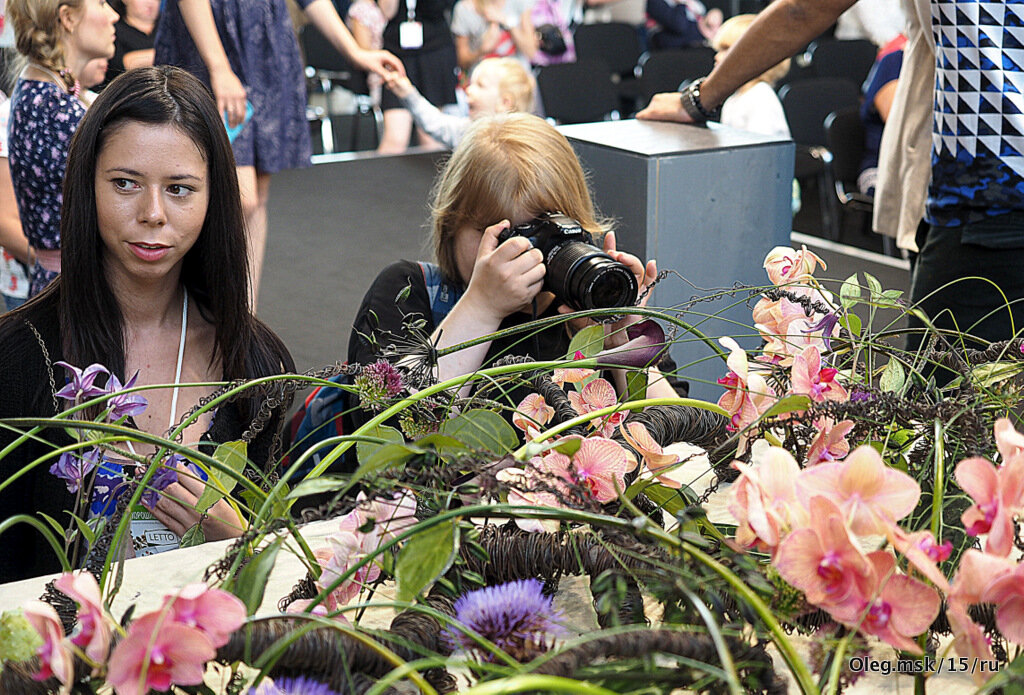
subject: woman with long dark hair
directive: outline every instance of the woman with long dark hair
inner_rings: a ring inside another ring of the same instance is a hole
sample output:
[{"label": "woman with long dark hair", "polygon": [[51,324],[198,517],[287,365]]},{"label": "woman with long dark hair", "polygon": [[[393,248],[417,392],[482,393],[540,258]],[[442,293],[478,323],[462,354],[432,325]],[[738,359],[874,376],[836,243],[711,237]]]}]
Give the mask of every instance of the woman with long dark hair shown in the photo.
[{"label": "woman with long dark hair", "polygon": [[[35,299],[0,321],[0,418],[53,415],[65,408],[58,397],[66,383],[79,384],[79,376],[58,361],[81,368],[100,363],[122,384],[137,374],[137,385],[173,384],[172,388],[146,390],[147,407],[128,422],[142,431],[162,436],[214,389],[211,382],[266,376],[295,370],[289,353],[279,339],[250,312],[245,230],[232,151],[210,92],[184,70],[163,66],[129,71],[113,81],[90,108],[72,141],[64,184],[64,204],[61,227],[65,259],[62,275]],[[0,506],[6,515],[43,513],[65,522],[74,506],[73,487],[82,490],[92,515],[109,514],[116,496],[109,493],[142,468],[127,462],[111,462],[105,454],[96,470],[66,485],[46,463],[35,467],[0,494]],[[223,500],[202,515],[194,506],[205,486],[199,474],[165,462],[178,476],[145,506],[152,516],[142,536],[168,536],[148,532],[155,527],[181,535],[198,524],[207,539],[238,535],[243,524]],[[182,432],[183,444],[238,441],[257,420],[263,428],[248,444],[247,455],[255,468],[264,469],[273,461],[277,427],[287,403],[262,414],[263,398],[250,395],[203,414]],[[27,525],[5,532],[0,560],[0,581],[57,569],[53,555]],[[69,438],[62,430],[48,430],[45,442],[26,442],[0,460],[0,483]],[[124,443],[139,459],[151,455],[156,448]],[[0,449],[14,438],[12,431],[0,431]]]}]

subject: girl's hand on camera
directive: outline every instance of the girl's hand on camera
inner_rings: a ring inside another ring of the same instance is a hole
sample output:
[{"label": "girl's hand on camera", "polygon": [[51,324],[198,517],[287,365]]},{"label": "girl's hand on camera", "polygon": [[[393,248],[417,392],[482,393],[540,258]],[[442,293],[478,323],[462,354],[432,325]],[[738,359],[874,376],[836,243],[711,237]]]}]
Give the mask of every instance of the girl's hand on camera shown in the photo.
[{"label": "girl's hand on camera", "polygon": [[534,249],[525,237],[514,236],[499,244],[498,235],[510,226],[508,219],[485,229],[478,249],[473,271],[466,294],[480,313],[489,315],[499,323],[507,316],[528,305],[541,290],[545,274],[542,254],[538,249]]},{"label": "girl's hand on camera", "polygon": [[[652,284],[657,275],[656,261],[652,259],[645,265],[637,256],[625,252],[617,251],[614,232],[609,232],[604,236],[603,249],[611,258],[627,267],[636,277],[639,296]],[[605,324],[605,350],[621,346],[628,340],[625,329],[630,325],[639,321],[642,317],[635,315],[627,315],[612,324]],[[574,333],[589,325],[594,325],[594,321],[590,319],[574,319],[569,322],[570,333]],[[573,309],[563,304],[558,309],[559,313],[566,314],[572,313]],[[641,301],[639,306],[646,306],[648,298],[646,295]]]}]

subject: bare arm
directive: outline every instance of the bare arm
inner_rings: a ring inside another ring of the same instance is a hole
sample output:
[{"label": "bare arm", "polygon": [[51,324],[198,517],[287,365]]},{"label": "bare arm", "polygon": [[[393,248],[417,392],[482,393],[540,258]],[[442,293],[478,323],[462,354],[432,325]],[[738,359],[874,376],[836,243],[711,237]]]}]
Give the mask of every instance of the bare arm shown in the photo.
[{"label": "bare arm", "polygon": [[[776,0],[763,11],[701,85],[701,103],[709,110],[716,108],[740,87],[784,59],[789,57],[829,27],[841,13],[854,4],[855,0]],[[691,122],[682,108],[678,92],[656,94],[648,106],[637,115],[638,119]]]},{"label": "bare arm", "polygon": [[30,264],[31,256],[29,241],[23,231],[21,224],[7,157],[1,157],[0,162],[0,245],[23,263]]},{"label": "bare arm", "polygon": [[362,49],[373,50],[372,41],[372,34],[369,28],[361,22],[355,19],[350,15],[348,19],[348,26],[356,42]]},{"label": "bare arm", "polygon": [[397,14],[399,6],[399,0],[378,0],[378,4],[386,19],[391,20]]},{"label": "bare arm", "polygon": [[245,104],[247,96],[245,87],[232,70],[218,33],[209,0],[180,0],[179,7],[186,26],[210,75],[211,87],[216,99],[218,112],[227,113],[229,123],[233,127],[242,122],[246,109]]},{"label": "bare arm", "polygon": [[155,57],[155,49],[142,49],[123,54],[123,64],[126,70],[142,67],[153,66]]},{"label": "bare arm", "polygon": [[521,16],[519,24],[509,29],[510,33],[518,51],[531,61],[533,60],[539,48],[539,43],[532,20],[530,11],[524,11]]},{"label": "bare arm", "polygon": [[357,42],[338,14],[336,9],[330,0],[315,0],[305,8],[305,14],[316,27],[331,43],[334,47],[354,64],[362,69],[386,76],[393,71],[404,75],[404,67],[399,59],[387,51],[364,50]]},{"label": "bare arm", "polygon": [[884,85],[877,91],[873,102],[883,122],[887,121],[895,96],[898,80],[892,80]]}]

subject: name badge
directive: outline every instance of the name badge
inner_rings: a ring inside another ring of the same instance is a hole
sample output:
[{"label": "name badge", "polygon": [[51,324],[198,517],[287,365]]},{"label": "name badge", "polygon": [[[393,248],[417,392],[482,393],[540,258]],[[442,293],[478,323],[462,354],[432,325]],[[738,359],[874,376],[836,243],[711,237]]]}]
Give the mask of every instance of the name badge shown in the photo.
[{"label": "name badge", "polygon": [[421,48],[423,45],[423,28],[422,23],[415,21],[407,21],[401,23],[399,27],[399,39],[401,48],[408,50]]}]

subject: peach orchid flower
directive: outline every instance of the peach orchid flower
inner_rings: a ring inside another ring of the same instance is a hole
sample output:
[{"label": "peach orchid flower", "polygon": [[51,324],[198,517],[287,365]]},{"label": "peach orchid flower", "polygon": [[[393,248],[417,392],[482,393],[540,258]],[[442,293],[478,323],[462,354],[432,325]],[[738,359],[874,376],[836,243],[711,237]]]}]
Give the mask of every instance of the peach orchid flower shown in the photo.
[{"label": "peach orchid flower", "polygon": [[36,680],[46,680],[52,677],[56,678],[62,685],[60,692],[64,695],[70,692],[74,676],[74,657],[71,647],[65,640],[65,634],[59,617],[53,607],[42,601],[33,600],[26,603],[23,609],[25,619],[42,639],[42,645],[35,651],[40,663],[39,671],[32,677]]},{"label": "peach orchid flower", "polygon": [[570,484],[583,487],[597,502],[604,503],[616,499],[619,491],[625,490],[624,474],[637,468],[637,462],[630,453],[617,442],[601,437],[593,436],[582,439],[579,450],[574,454],[570,462],[568,457],[545,457],[543,464],[546,470]]},{"label": "peach orchid flower", "polygon": [[679,479],[681,473],[679,467],[674,465],[680,461],[680,457],[676,454],[664,452],[662,448],[654,439],[642,423],[636,422],[620,424],[620,431],[625,441],[640,454],[649,471],[665,486],[675,489],[681,488],[685,481]]},{"label": "peach orchid flower", "polygon": [[[582,382],[596,373],[594,369],[584,368],[567,367],[554,369],[552,377],[552,381],[561,387],[566,383],[572,383],[574,384]],[[585,359],[585,355],[580,351],[576,351],[573,358],[576,361]]]},{"label": "peach orchid flower", "polygon": [[116,645],[110,657],[107,679],[117,695],[143,695],[151,691],[168,691],[172,685],[198,685],[203,683],[206,663],[216,657],[216,649],[208,636],[200,630],[172,621],[166,613],[158,610],[147,614],[134,621],[128,629],[127,636]]},{"label": "peach orchid flower", "polygon": [[856,449],[841,462],[823,463],[802,471],[796,485],[808,498],[819,494],[833,500],[850,520],[851,531],[859,535],[885,534],[889,527],[912,512],[920,496],[920,487],[912,477],[885,464],[880,455],[874,448],[865,445]]},{"label": "peach orchid flower", "polygon": [[812,441],[807,454],[807,466],[811,467],[821,463],[838,461],[849,455],[850,447],[846,437],[854,427],[854,422],[850,420],[844,420],[832,426],[830,418],[823,418],[815,425],[820,428],[818,433]]},{"label": "peach orchid flower", "polygon": [[821,360],[821,354],[817,346],[810,345],[794,358],[791,370],[791,393],[807,395],[815,402],[835,401],[842,402],[849,400],[849,395],[845,388],[837,381],[838,370],[830,367],[822,367]]},{"label": "peach orchid flower", "polygon": [[[613,387],[606,379],[598,378],[586,384],[580,392],[570,391],[567,395],[571,405],[581,416],[616,404],[617,398]],[[627,411],[618,411],[599,419],[594,419],[589,422],[590,426],[599,431],[602,437],[609,438],[627,415]]]},{"label": "peach orchid flower", "polygon": [[539,429],[545,426],[554,416],[554,408],[547,404],[543,396],[537,393],[531,393],[520,402],[512,416],[512,424],[532,438],[539,434]]},{"label": "peach orchid flower", "polygon": [[788,247],[777,246],[768,253],[764,262],[764,267],[771,282],[775,285],[780,285],[808,280],[812,275],[819,263],[824,271],[827,267],[823,260],[804,246],[798,251]]},{"label": "peach orchid flower", "polygon": [[765,446],[762,454],[760,442],[754,444],[754,464],[748,465],[735,460],[731,466],[742,473],[730,489],[728,510],[737,521],[736,542],[745,547],[755,546],[760,549],[774,552],[783,536],[793,527],[803,525],[808,521],[807,511],[796,497],[796,482],[801,470],[792,456],[786,449]]},{"label": "peach orchid flower", "polygon": [[988,532],[985,547],[986,552],[1002,556],[1008,555],[1013,547],[1014,534],[1013,517],[1022,507],[1024,492],[1024,459],[1015,456],[998,468],[984,458],[972,457],[961,461],[955,469],[954,478],[975,503],[962,514],[961,519],[968,535],[975,536]]}]

